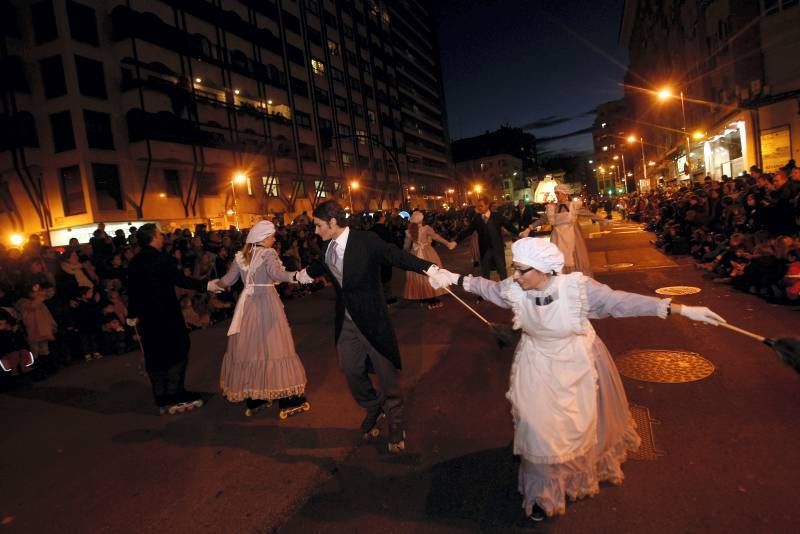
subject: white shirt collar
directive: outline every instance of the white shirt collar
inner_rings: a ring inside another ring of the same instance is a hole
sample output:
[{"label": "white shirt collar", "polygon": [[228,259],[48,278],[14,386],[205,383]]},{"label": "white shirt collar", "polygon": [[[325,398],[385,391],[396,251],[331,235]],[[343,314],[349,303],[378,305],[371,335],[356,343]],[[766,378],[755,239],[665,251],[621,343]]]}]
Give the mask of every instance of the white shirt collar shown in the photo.
[{"label": "white shirt collar", "polygon": [[335,240],[337,244],[337,252],[342,256],[346,247],[349,235],[349,227],[346,227],[342,232]]}]

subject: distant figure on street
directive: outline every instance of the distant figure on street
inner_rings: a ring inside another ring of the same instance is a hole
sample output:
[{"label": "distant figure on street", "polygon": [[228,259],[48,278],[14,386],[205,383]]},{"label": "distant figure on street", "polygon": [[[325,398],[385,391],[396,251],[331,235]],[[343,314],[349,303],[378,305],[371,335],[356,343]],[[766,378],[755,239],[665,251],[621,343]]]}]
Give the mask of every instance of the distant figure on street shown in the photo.
[{"label": "distant figure on street", "polygon": [[500,229],[504,228],[515,237],[519,231],[499,213],[491,211],[489,200],[481,196],[476,203],[476,212],[469,224],[457,237],[455,241],[460,241],[465,238],[471,236],[473,232],[477,232],[480,257],[481,275],[488,278],[492,270],[496,271],[501,279],[506,279],[507,273],[505,254],[505,243]]},{"label": "distant figure on street", "polygon": [[[424,215],[419,211],[414,211],[410,218],[410,223],[406,233],[406,239],[404,245],[404,250],[409,251],[417,257],[431,262],[440,267],[443,263],[433,246],[431,242],[436,241],[445,245],[451,250],[455,248],[457,244],[453,241],[448,241],[435,232],[429,225],[425,224]],[[427,276],[408,270],[406,277],[403,298],[407,300],[421,300],[427,303],[428,309],[438,308],[442,306],[441,301],[437,298],[445,293],[444,289],[434,290],[428,281]]]},{"label": "distant figure on street", "polygon": [[185,276],[171,257],[163,253],[164,236],[155,224],[149,223],[141,226],[135,234],[141,250],[131,261],[129,267],[129,317],[127,321],[130,326],[136,327],[144,350],[145,368],[150,378],[155,402],[162,414],[174,414],[201,407],[203,402],[199,395],[186,392],[184,385],[190,342],[187,329],[175,290],[175,286],[198,291],[213,290],[206,282]]},{"label": "distant figure on street", "polygon": [[[308,275],[314,278],[324,275],[330,276],[336,291],[335,336],[340,365],[354,399],[367,413],[360,427],[366,440],[380,435],[378,423],[382,415],[387,415],[389,424],[388,451],[396,454],[405,450],[405,436],[403,414],[403,399],[399,379],[401,363],[396,337],[390,321],[380,278],[380,265],[387,264],[409,271],[433,273],[439,269],[433,263],[416,257],[382,240],[372,232],[359,231],[348,229],[346,211],[333,199],[316,206],[312,214],[317,233],[325,242],[324,261],[315,261],[297,277],[302,281]],[[369,376],[370,369],[376,373],[382,390],[377,392]]]},{"label": "distant figure on street", "polygon": [[593,276],[587,248],[577,219],[582,216],[590,218],[594,221],[600,220],[595,214],[588,210],[584,210],[580,199],[570,199],[570,188],[565,184],[559,184],[555,189],[557,202],[547,204],[545,217],[533,222],[528,229],[520,234],[526,237],[533,228],[546,222],[553,227],[550,238],[552,243],[556,244],[565,257],[564,273],[579,271],[588,276]]},{"label": "distant figure on street", "polygon": [[507,397],[511,403],[514,426],[514,454],[521,456],[518,484],[527,518],[534,522],[565,513],[566,498],[576,499],[597,494],[603,481],[621,485],[624,477],[621,468],[628,452],[638,449],[640,442],[620,377],[609,352],[588,320],[609,317],[630,317],[683,315],[691,320],[715,325],[725,320],[707,308],[672,304],[670,300],[614,290],[578,272],[561,275],[565,260],[559,248],[542,238],[522,238],[512,245],[514,276],[498,282],[478,277],[464,276],[441,269],[432,276],[432,285],[456,284],[503,308],[512,309],[514,326],[523,332],[515,352]]}]

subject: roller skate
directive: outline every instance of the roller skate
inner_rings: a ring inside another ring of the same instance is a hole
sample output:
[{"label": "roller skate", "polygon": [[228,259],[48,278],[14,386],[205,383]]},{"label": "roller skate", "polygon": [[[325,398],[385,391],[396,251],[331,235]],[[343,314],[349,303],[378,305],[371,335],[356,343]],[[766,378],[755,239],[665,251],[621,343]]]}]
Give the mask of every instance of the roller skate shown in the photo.
[{"label": "roller skate", "polygon": [[405,451],[405,444],[406,432],[398,425],[391,423],[389,433],[388,452],[397,454]]},{"label": "roller skate", "polygon": [[244,413],[246,417],[250,417],[256,413],[264,409],[272,406],[272,400],[250,399],[246,399],[246,408]]},{"label": "roller skate", "polygon": [[379,407],[372,411],[368,411],[361,425],[362,437],[365,440],[371,440],[376,438],[381,434],[379,423],[385,416],[385,412]]},{"label": "roller skate", "polygon": [[186,401],[166,406],[163,406],[159,408],[160,415],[173,415],[192,411],[203,406],[205,402],[201,399],[196,399],[194,400]]},{"label": "roller skate", "polygon": [[296,396],[279,400],[279,408],[280,406],[279,416],[281,420],[286,420],[289,416],[309,411],[311,407],[309,403],[304,396]]}]

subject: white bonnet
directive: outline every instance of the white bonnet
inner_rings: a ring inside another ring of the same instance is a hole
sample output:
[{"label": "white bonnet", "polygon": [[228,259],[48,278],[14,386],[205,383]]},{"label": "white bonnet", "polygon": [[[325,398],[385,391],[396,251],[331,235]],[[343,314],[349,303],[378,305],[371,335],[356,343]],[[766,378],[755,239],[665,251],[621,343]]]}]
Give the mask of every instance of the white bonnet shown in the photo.
[{"label": "white bonnet", "polygon": [[269,221],[263,220],[256,223],[249,231],[247,236],[246,243],[257,243],[270,236],[275,233],[275,227],[273,223]]},{"label": "white bonnet", "polygon": [[564,263],[564,257],[562,253],[556,245],[543,238],[529,238],[531,237],[518,240],[512,244],[512,258],[513,262],[536,268],[540,272],[547,273],[554,272],[558,273],[563,269]]}]

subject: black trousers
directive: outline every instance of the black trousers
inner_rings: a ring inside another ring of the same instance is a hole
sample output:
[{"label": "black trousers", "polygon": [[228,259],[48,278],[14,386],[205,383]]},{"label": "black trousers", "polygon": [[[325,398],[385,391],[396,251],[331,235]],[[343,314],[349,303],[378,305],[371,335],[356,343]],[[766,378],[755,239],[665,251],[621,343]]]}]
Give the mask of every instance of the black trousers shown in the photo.
[{"label": "black trousers", "polygon": [[492,249],[488,249],[484,253],[481,259],[481,276],[485,278],[489,279],[492,270],[496,270],[501,280],[503,280],[508,277],[505,259],[505,251],[503,250],[497,253]]},{"label": "black trousers", "polygon": [[152,387],[154,399],[157,406],[161,407],[170,406],[180,402],[186,401],[187,397],[184,385],[185,376],[188,363],[188,358],[165,369],[161,370],[148,371]]},{"label": "black trousers", "polygon": [[[352,320],[345,317],[337,346],[340,367],[344,374],[352,395],[356,402],[370,413],[374,413],[381,408],[387,416],[390,426],[396,429],[403,429],[403,404],[402,393],[399,381],[399,370],[384,356],[377,351],[362,334]],[[380,383],[381,391],[377,391],[369,375],[370,368],[375,372]]]}]

